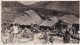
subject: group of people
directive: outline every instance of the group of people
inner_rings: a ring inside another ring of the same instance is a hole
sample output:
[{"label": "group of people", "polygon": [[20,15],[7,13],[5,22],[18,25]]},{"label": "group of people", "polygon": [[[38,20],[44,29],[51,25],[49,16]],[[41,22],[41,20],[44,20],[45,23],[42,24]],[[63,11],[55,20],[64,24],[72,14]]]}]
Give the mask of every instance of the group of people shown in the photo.
[{"label": "group of people", "polygon": [[2,31],[1,29],[2,34],[3,38],[2,36],[2,40],[4,43],[8,43],[11,42],[12,44],[13,38],[13,37],[17,37],[18,31],[18,26],[19,25],[15,24],[11,26],[9,26],[11,25],[7,23],[6,25],[6,23],[2,25]]},{"label": "group of people", "polygon": [[74,26],[73,28],[71,25],[68,25],[64,34],[63,38],[63,42],[66,43],[70,43],[71,39],[76,40],[78,40],[74,43],[79,43],[79,39],[80,41],[79,36],[78,30],[77,32]]},{"label": "group of people", "polygon": [[[50,43],[53,43],[54,42],[54,38],[53,35],[50,35],[48,34],[51,33],[53,30],[49,30],[47,27],[47,30],[41,31],[39,30],[37,26],[32,27],[34,26],[32,25],[31,24],[31,29],[25,28],[24,29],[20,28],[20,25],[16,23],[11,25],[7,23],[8,24],[3,24],[2,26],[2,30],[1,30],[3,38],[2,36],[3,41],[2,39],[2,41],[5,43],[9,43],[9,42],[13,43],[13,38],[17,38],[19,33],[20,35],[21,33],[20,37],[24,37],[23,38],[25,37],[28,38],[32,38],[33,41],[34,38],[34,34],[37,33],[35,34],[42,32],[44,33],[43,36],[44,34],[43,38],[46,44],[49,40]],[[71,33],[71,28],[67,27],[65,31],[64,32],[63,39],[63,43],[70,43],[70,39],[72,34],[75,34],[73,33],[75,32]],[[49,33],[48,33],[46,32],[50,32]],[[43,30],[43,29],[42,28],[42,30]],[[49,37],[49,38],[48,39],[48,37]]]}]

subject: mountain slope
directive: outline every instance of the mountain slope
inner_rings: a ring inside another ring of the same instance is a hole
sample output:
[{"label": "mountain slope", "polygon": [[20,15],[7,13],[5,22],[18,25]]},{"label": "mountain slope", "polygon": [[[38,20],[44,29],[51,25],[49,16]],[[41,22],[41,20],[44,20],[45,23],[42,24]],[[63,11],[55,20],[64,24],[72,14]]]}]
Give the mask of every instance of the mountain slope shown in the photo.
[{"label": "mountain slope", "polygon": [[[68,12],[65,14],[69,13],[68,14],[72,13],[76,14],[79,14],[79,6],[78,2],[74,2],[70,1],[71,2],[66,1],[68,2],[64,1],[66,2],[62,1],[63,2],[59,1],[55,2],[56,1],[44,1],[38,2],[28,6],[27,5],[23,5],[22,3],[15,1],[2,1],[2,22],[4,22],[8,21],[8,22],[13,20],[17,17],[22,15],[20,14],[23,13],[28,10],[31,9],[33,9],[37,14],[38,12],[39,17],[40,15],[43,20],[44,17],[44,19],[55,16],[60,15],[57,13],[62,13],[63,15],[64,12]],[[79,16],[80,15],[78,15],[78,16]]]},{"label": "mountain slope", "polygon": [[79,14],[79,2],[77,1],[73,2],[75,1],[40,1],[42,2],[38,2],[30,6],[30,7],[41,8],[52,9],[53,10],[62,11],[65,12],[63,11],[68,12],[78,14]]},{"label": "mountain slope", "polygon": [[20,15],[24,10],[26,6],[16,1],[2,1],[2,22],[4,22],[9,21],[7,22],[11,21],[17,17],[20,16]]}]

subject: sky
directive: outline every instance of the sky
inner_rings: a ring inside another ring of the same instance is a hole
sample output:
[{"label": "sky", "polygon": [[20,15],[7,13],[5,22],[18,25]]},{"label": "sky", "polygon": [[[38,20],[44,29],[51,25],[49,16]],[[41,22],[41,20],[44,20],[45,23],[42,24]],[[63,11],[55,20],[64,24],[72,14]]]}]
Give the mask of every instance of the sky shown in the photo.
[{"label": "sky", "polygon": [[38,1],[18,1],[21,3],[25,5],[29,5],[33,4],[37,2],[40,2]]}]

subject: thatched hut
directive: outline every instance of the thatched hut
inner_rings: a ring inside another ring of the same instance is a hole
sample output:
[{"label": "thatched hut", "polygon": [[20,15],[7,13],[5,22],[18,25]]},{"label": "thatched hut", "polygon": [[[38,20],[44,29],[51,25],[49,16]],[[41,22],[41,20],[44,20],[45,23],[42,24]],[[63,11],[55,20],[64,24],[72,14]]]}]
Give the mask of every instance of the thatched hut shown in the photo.
[{"label": "thatched hut", "polygon": [[39,24],[41,20],[40,16],[34,11],[32,10],[28,10],[30,11],[24,11],[26,12],[21,15],[23,16],[20,16],[14,19],[14,23],[19,23],[21,25],[28,25],[35,24]]}]

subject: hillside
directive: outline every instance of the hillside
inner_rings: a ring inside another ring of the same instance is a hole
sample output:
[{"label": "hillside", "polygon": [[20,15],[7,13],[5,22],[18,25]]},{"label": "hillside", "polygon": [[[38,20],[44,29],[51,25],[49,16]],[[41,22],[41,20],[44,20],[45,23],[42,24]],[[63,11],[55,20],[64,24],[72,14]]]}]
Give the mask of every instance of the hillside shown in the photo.
[{"label": "hillside", "polygon": [[13,1],[2,1],[2,22],[11,21],[17,17],[20,16],[20,15],[24,10],[26,6],[20,3],[21,2]]},{"label": "hillside", "polygon": [[[74,13],[74,15],[79,17],[79,2],[65,2],[61,1],[63,2],[59,1],[55,2],[56,1],[42,1],[35,3],[31,5],[25,5],[19,2],[15,1],[3,1],[2,4],[2,22],[11,21],[15,19],[16,17],[21,16],[21,14],[30,9],[32,9],[37,13],[38,13],[39,16],[43,19],[44,19],[55,16],[62,15],[67,15],[65,14],[69,15],[73,15]],[[46,15],[47,15],[47,16],[46,17]]]},{"label": "hillside", "polygon": [[79,14],[79,2],[77,1],[73,2],[75,1],[42,1],[44,2],[40,1],[42,2],[38,2],[30,6],[30,7],[39,8],[43,8],[55,10],[64,12],[68,12],[76,14]]}]

